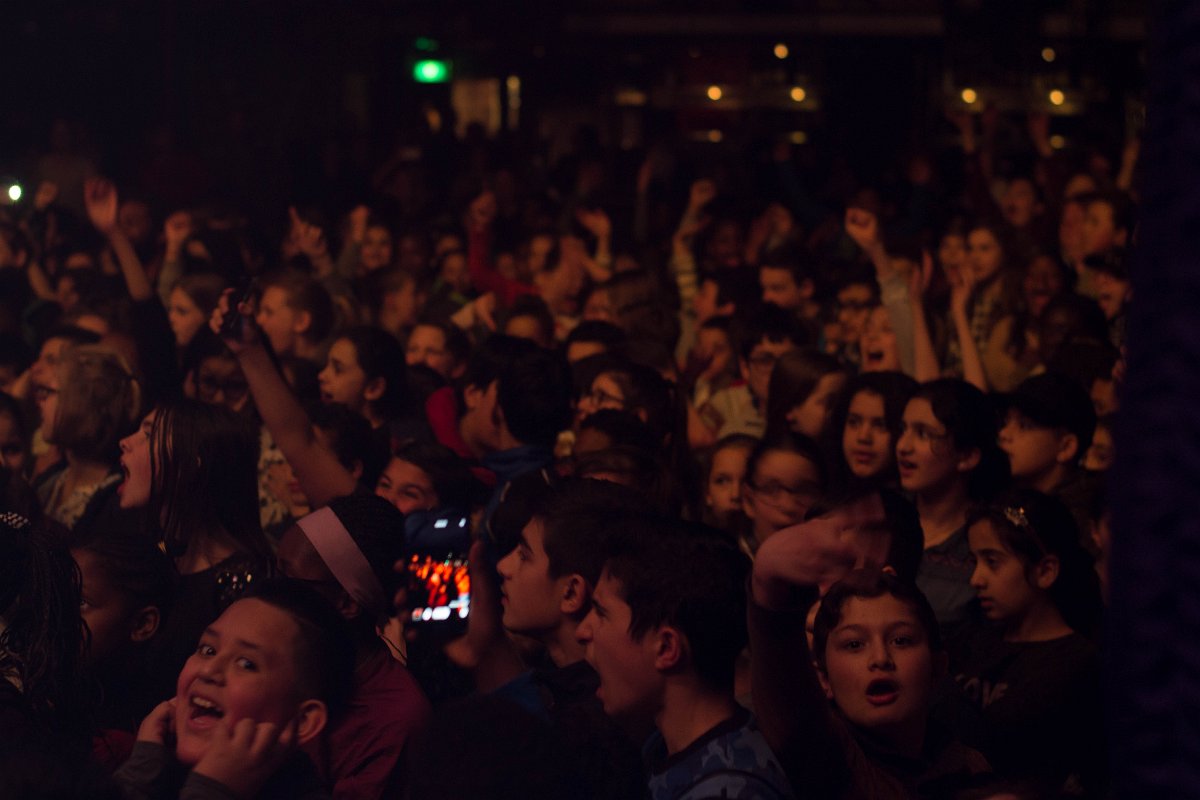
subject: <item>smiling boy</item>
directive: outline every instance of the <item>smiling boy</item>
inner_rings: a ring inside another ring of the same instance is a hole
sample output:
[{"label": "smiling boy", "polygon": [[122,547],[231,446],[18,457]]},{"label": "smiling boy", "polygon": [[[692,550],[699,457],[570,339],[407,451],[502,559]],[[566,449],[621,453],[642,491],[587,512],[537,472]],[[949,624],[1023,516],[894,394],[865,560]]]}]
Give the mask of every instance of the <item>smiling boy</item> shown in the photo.
[{"label": "smiling boy", "polygon": [[115,776],[129,795],[149,800],[161,798],[326,798],[310,761],[296,749],[314,740],[343,706],[353,681],[352,645],[338,612],[316,593],[291,583],[269,582],[258,587],[252,596],[233,603],[206,631],[178,677],[176,697],[157,706],[140,726],[132,755]]}]

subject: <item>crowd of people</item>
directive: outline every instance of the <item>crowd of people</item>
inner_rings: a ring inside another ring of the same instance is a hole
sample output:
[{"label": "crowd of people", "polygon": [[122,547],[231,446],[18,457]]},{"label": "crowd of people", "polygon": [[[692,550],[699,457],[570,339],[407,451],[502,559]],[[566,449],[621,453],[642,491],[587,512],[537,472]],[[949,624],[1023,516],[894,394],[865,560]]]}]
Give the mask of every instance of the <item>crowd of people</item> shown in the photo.
[{"label": "crowd of people", "polygon": [[[865,177],[773,138],[714,155],[664,139],[634,163],[587,137],[554,165],[477,134],[420,160],[390,161],[341,206],[249,209],[201,195],[183,206],[148,186],[102,178],[86,158],[55,151],[36,165],[26,200],[0,209],[0,794],[6,797],[249,798],[1008,798],[1107,797],[1108,775],[1099,665],[1110,535],[1103,477],[1113,458],[1111,423],[1121,396],[1137,147],[1055,150],[1043,114],[1019,120],[951,113],[952,153],[914,153],[885,174]],[[461,518],[470,527],[469,590],[459,573],[423,597],[405,571],[421,533]],[[465,628],[423,624],[408,611],[456,592],[471,596]]]}]

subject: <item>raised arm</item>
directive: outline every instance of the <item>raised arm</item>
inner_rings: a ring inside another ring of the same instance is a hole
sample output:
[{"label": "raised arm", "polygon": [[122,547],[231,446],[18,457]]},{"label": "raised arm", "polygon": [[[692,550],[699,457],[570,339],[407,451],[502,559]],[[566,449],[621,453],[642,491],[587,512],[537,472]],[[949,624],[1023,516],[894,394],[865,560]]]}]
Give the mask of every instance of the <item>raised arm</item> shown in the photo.
[{"label": "raised arm", "polygon": [[312,422],[278,370],[254,323],[251,308],[245,304],[233,312],[228,309],[232,291],[228,290],[222,298],[210,321],[211,329],[219,335],[226,313],[241,313],[240,336],[222,336],[223,340],[238,359],[253,398],[265,425],[291,467],[312,508],[324,506],[334,499],[352,494],[357,486],[353,474],[337,460],[335,454],[320,444],[314,433]]},{"label": "raised arm", "polygon": [[974,385],[984,392],[988,392],[988,383],[979,348],[972,334],[969,310],[969,301],[975,285],[973,274],[970,269],[965,267],[957,270],[949,276],[951,287],[950,309],[953,326],[958,339],[962,358],[964,380]]},{"label": "raised arm", "polygon": [[818,599],[820,586],[836,581],[853,568],[858,556],[829,519],[819,519],[780,531],[764,542],[756,556],[750,586],[749,625],[753,698],[759,727],[794,784],[812,787],[812,797],[838,797],[849,778],[848,759],[827,699],[814,666],[805,631],[807,611]]},{"label": "raised arm", "polygon": [[594,254],[583,262],[590,277],[595,283],[603,283],[611,279],[613,274],[612,268],[613,256],[611,247],[612,233],[612,226],[610,218],[602,209],[587,210],[581,209],[576,212],[576,220],[596,238],[596,246]]},{"label": "raised arm", "polygon": [[936,379],[941,376],[941,368],[937,357],[928,323],[924,301],[924,296],[933,273],[933,259],[927,250],[922,252],[922,264],[920,270],[914,270],[909,280],[909,299],[912,310],[915,379],[923,383]]},{"label": "raised arm", "polygon": [[128,291],[133,300],[139,302],[151,299],[154,295],[153,287],[131,242],[117,224],[118,208],[118,195],[115,187],[110,181],[100,178],[90,178],[85,182],[84,193],[88,216],[99,233],[106,237],[116,258]]}]

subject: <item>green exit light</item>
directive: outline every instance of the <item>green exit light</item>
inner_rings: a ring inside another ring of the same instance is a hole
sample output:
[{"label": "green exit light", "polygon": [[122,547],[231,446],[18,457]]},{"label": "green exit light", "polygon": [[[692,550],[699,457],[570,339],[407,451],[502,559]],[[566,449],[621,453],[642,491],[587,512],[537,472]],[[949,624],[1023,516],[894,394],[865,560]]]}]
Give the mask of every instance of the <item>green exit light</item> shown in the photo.
[{"label": "green exit light", "polygon": [[448,62],[434,59],[416,61],[413,70],[414,80],[419,83],[445,83],[448,79],[450,70]]}]

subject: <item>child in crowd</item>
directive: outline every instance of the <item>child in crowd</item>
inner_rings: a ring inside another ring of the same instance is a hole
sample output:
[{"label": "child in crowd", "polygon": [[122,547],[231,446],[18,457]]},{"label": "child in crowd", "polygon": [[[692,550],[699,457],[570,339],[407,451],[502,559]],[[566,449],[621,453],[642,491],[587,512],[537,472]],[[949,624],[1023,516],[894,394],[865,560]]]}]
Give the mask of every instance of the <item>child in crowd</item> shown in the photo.
[{"label": "child in crowd", "polygon": [[1048,791],[1085,791],[1102,797],[1105,767],[1099,655],[1089,636],[1095,633],[1100,610],[1099,582],[1091,559],[1084,550],[1071,515],[1059,501],[1035,491],[1017,490],[972,514],[968,535],[975,567],[971,580],[989,625],[974,632],[952,658],[951,670],[958,687],[959,717],[952,716],[955,704],[948,701],[944,719],[967,744],[980,748],[997,773],[1040,780]]},{"label": "child in crowd", "polygon": [[822,455],[817,444],[807,437],[788,431],[759,441],[748,457],[742,482],[741,505],[749,524],[740,539],[743,550],[752,556],[767,539],[779,530],[801,522],[812,507],[822,499],[826,489],[826,473]]},{"label": "child in crowd", "polygon": [[811,349],[791,351],[780,357],[771,372],[766,405],[767,435],[785,428],[818,441],[823,437],[833,409],[846,382],[846,372],[834,357]]},{"label": "child in crowd", "polygon": [[972,503],[982,502],[1005,485],[1008,477],[1004,456],[996,444],[997,428],[992,404],[982,392],[964,381],[942,379],[922,385],[906,405],[896,451],[901,486],[914,495],[924,533],[925,553],[916,583],[932,605],[942,626],[958,626],[967,621],[974,594],[969,585],[970,556],[966,533],[967,518]]},{"label": "child in crowd", "polygon": [[745,583],[749,561],[736,547],[714,532],[643,517],[625,524],[622,536],[610,546],[588,613],[575,632],[599,678],[598,693],[605,711],[632,730],[652,728],[655,732],[643,748],[650,765],[649,790],[653,800],[698,800],[711,797],[782,799],[794,796],[783,771],[750,715],[733,698],[735,663],[746,644]]},{"label": "child in crowd", "polygon": [[132,755],[115,775],[127,794],[154,800],[179,797],[328,798],[307,758],[297,750],[313,742],[344,709],[352,684],[353,649],[343,621],[325,599],[303,586],[268,582],[257,587],[254,595],[235,602],[203,631],[195,650],[178,675],[174,697],[158,705],[140,726]]},{"label": "child in crowd", "polygon": [[705,504],[708,521],[715,526],[727,530],[742,511],[742,496],[748,460],[757,443],[753,437],[735,434],[718,441],[708,453],[705,474]]},{"label": "child in crowd", "polygon": [[401,578],[391,567],[402,555],[405,518],[382,499],[361,495],[339,499],[305,517],[282,535],[278,551],[279,571],[286,577],[304,582],[326,597],[346,620],[353,643],[355,667],[352,693],[345,713],[330,721],[324,733],[305,747],[322,778],[333,787],[333,798],[382,797],[401,790],[403,750],[410,735],[424,723],[430,708],[416,681],[389,650],[392,646],[377,633],[389,616],[391,599]]},{"label": "child in crowd", "polygon": [[830,443],[828,449],[841,455],[831,459],[833,464],[833,480],[839,490],[853,495],[864,486],[898,486],[899,478],[896,462],[896,444],[902,431],[902,415],[908,400],[917,389],[917,382],[901,372],[874,372],[862,374],[850,380],[833,413],[827,436]]}]

